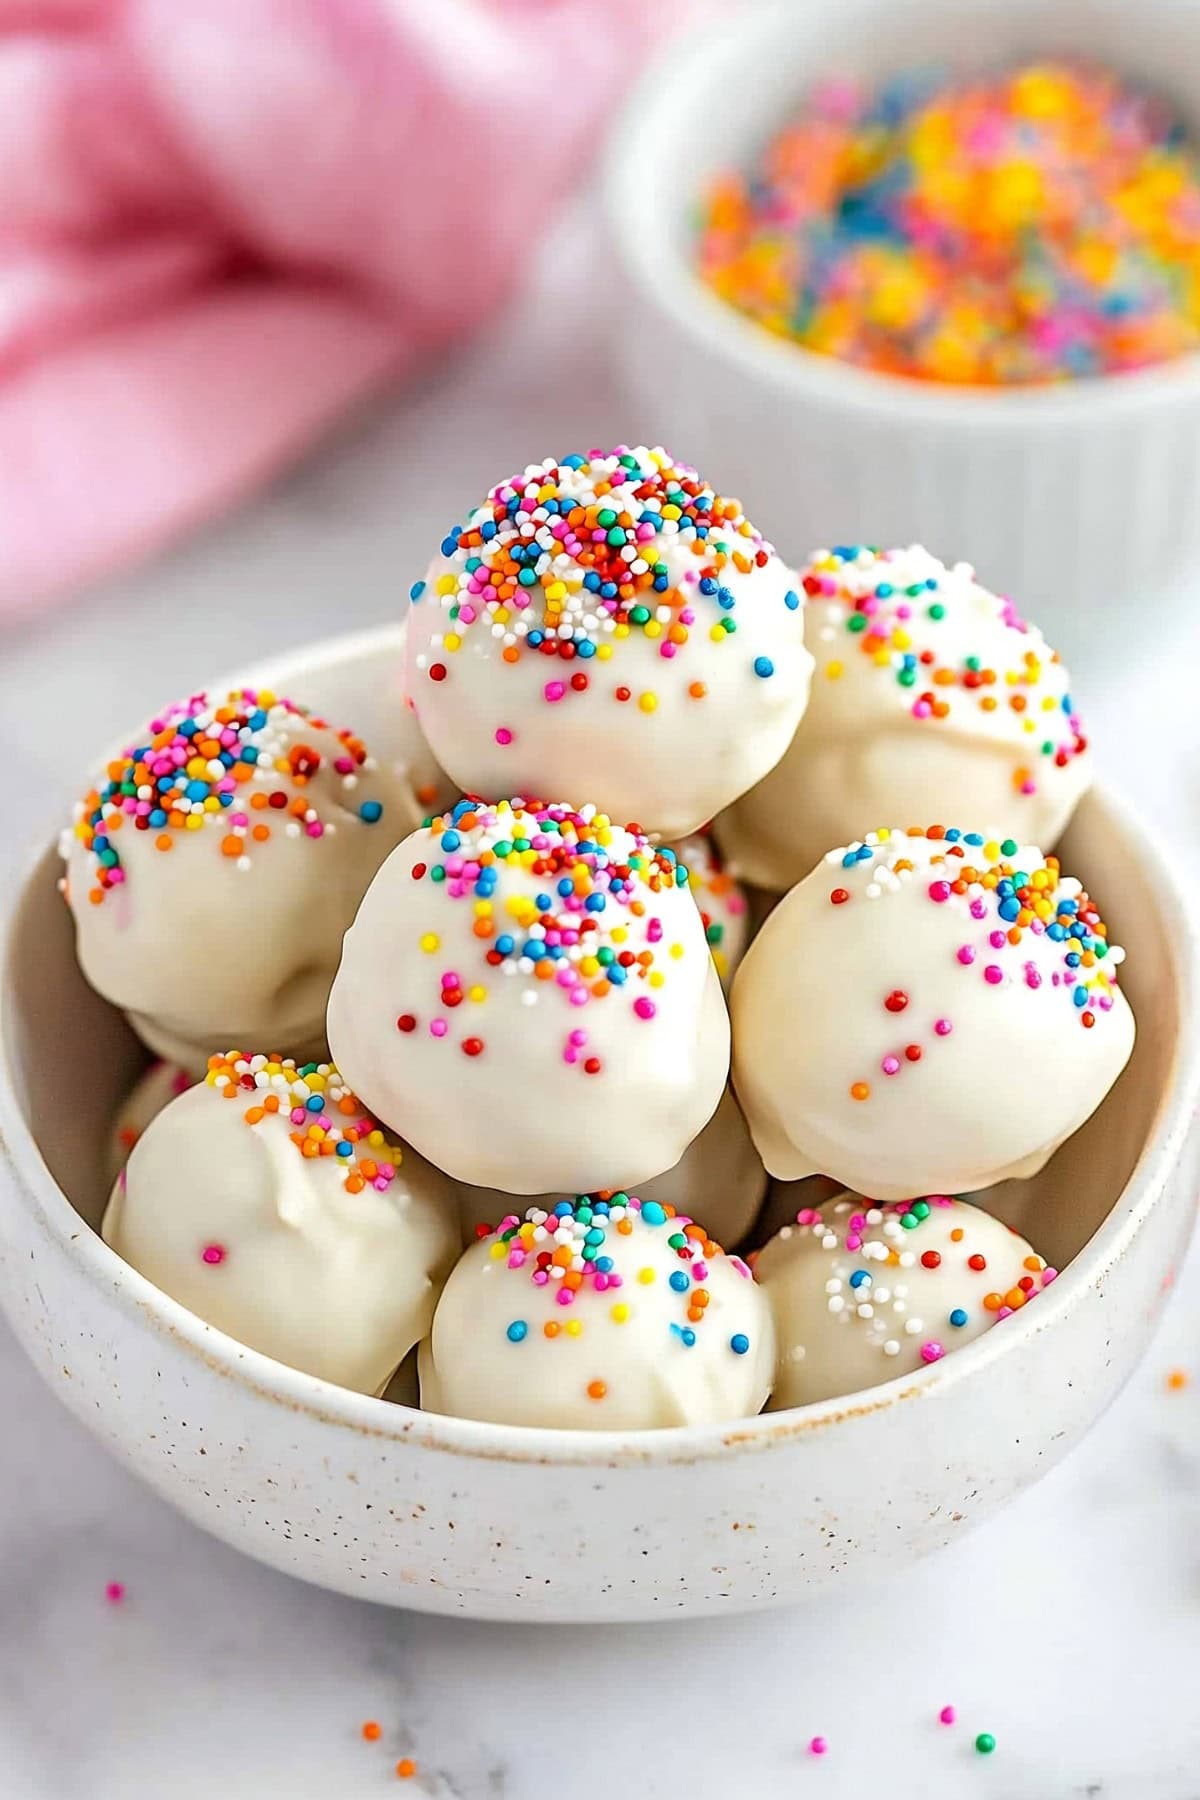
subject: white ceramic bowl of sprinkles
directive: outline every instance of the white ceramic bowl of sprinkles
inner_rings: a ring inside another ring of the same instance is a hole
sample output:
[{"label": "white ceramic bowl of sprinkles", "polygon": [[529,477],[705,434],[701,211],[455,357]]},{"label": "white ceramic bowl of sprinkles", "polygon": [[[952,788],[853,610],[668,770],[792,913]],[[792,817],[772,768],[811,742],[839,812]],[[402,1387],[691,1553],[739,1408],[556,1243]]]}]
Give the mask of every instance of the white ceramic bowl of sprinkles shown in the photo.
[{"label": "white ceramic bowl of sprinkles", "polygon": [[[625,1432],[573,1432],[495,1425],[436,1415],[350,1393],[245,1348],[172,1302],[111,1252],[95,1230],[104,1197],[103,1150],[115,1110],[143,1056],[120,1016],[87,987],[76,966],[69,913],[56,899],[57,857],[47,848],[13,897],[0,968],[0,1302],[46,1382],[112,1451],[195,1522],[262,1561],[338,1591],[423,1610],[512,1619],[631,1620],[735,1610],[786,1602],[931,1551],[998,1510],[1067,1451],[1111,1400],[1145,1346],[1191,1227],[1197,1171],[1195,1118],[1200,1088],[1200,988],[1186,904],[1171,863],[1113,799],[1096,791],[1083,801],[1063,845],[1063,864],[1085,876],[1128,954],[1122,980],[1140,1024],[1130,1065],[1098,1112],[1033,1181],[996,1190],[988,1201],[1062,1271],[1034,1303],[922,1372],[853,1395],[718,1426]],[[393,631],[320,644],[249,676],[336,715],[357,668],[396,649]]]}]

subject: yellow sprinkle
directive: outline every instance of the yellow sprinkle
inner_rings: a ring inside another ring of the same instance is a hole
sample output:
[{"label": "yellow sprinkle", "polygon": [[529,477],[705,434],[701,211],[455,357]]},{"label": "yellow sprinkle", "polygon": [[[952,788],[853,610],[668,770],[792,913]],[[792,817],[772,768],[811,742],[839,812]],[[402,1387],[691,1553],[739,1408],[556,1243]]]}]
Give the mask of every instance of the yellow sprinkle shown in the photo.
[{"label": "yellow sprinkle", "polygon": [[560,580],[556,580],[544,588],[545,597],[548,601],[555,602],[560,601],[567,597],[567,590],[565,584]]},{"label": "yellow sprinkle", "polygon": [[583,1328],[582,1322],[577,1318],[573,1318],[568,1320],[564,1328],[567,1335],[571,1337],[577,1338],[582,1335]]},{"label": "yellow sprinkle", "polygon": [[612,646],[606,643],[602,643],[597,647],[596,654],[596,659],[600,661],[607,661],[611,659],[612,653]]},{"label": "yellow sprinkle", "polygon": [[462,639],[457,633],[447,633],[444,638],[444,647],[447,652],[455,652],[461,647]]},{"label": "yellow sprinkle", "polygon": [[507,1245],[499,1240],[490,1247],[489,1254],[492,1260],[498,1260],[504,1257],[507,1251]]},{"label": "yellow sprinkle", "polygon": [[677,960],[683,957],[685,953],[684,946],[680,943],[673,943],[668,950],[671,957]]},{"label": "yellow sprinkle", "polygon": [[990,862],[994,862],[999,860],[1001,854],[999,842],[990,839],[983,847],[983,852],[984,858]]},{"label": "yellow sprinkle", "polygon": [[715,642],[719,642],[724,641],[726,634],[721,624],[715,624],[710,629],[709,635],[711,640]]},{"label": "yellow sprinkle", "polygon": [[836,680],[840,678],[844,671],[844,667],[841,661],[835,659],[829,662],[825,667],[825,674],[827,679],[832,680]]},{"label": "yellow sprinkle", "polygon": [[455,575],[447,573],[439,577],[437,584],[437,593],[442,596],[457,592],[458,582]]},{"label": "yellow sprinkle", "polygon": [[657,709],[658,703],[657,695],[650,691],[640,694],[638,702],[639,709],[648,714],[653,712]]},{"label": "yellow sprinkle", "polygon": [[627,1322],[630,1316],[630,1309],[627,1303],[617,1302],[611,1309],[610,1317],[614,1323],[621,1324]]},{"label": "yellow sprinkle", "polygon": [[651,988],[658,989],[662,987],[666,977],[659,971],[656,970],[651,972],[648,978],[648,984]]},{"label": "yellow sprinkle", "polygon": [[475,1003],[481,1003],[486,1000],[488,991],[485,987],[476,985],[470,988],[468,992],[468,998]]},{"label": "yellow sprinkle", "polygon": [[639,1283],[643,1285],[652,1285],[656,1278],[655,1271],[652,1267],[646,1266],[639,1270],[637,1278]]},{"label": "yellow sprinkle", "polygon": [[436,952],[440,944],[440,938],[435,934],[430,932],[422,935],[419,941],[421,950],[429,955]]}]

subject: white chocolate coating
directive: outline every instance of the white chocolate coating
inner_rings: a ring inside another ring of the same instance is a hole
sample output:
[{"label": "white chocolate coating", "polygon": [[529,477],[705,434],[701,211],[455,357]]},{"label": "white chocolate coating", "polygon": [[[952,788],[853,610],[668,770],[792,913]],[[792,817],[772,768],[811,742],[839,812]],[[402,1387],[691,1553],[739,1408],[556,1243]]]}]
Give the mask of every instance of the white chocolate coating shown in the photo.
[{"label": "white chocolate coating", "polygon": [[[1080,886],[1034,849],[969,842],[959,835],[932,838],[894,832],[872,834],[864,845],[833,853],[772,912],[741,965],[732,994],[735,1087],[758,1148],[770,1173],[788,1181],[819,1171],[857,1192],[889,1200],[983,1189],[1009,1177],[1033,1174],[1094,1111],[1126,1064],[1134,1041],[1134,1017],[1114,980],[1123,952],[1105,948],[1095,910]],[[1015,869],[1028,901],[1006,891]]]},{"label": "white chocolate coating", "polygon": [[717,1108],[728,1076],[729,1019],[698,911],[669,858],[591,809],[463,802],[443,819],[405,839],[380,870],[347,934],[329,1005],[328,1028],[336,1062],[372,1109],[454,1179],[513,1193],[579,1193],[633,1185],[672,1168]]},{"label": "white chocolate coating", "polygon": [[943,1197],[883,1207],[856,1194],[842,1194],[816,1209],[802,1209],[795,1223],[783,1227],[754,1260],[755,1272],[769,1302],[775,1322],[778,1362],[770,1408],[775,1410],[852,1394],[934,1364],[1026,1304],[1056,1277],[1022,1236],[974,1205]]},{"label": "white chocolate coating", "polygon": [[[716,1112],[672,1169],[639,1185],[639,1196],[691,1217],[702,1217],[718,1241],[731,1246],[739,1244],[753,1225],[766,1192],[767,1176],[731,1087],[726,1087]],[[464,1241],[471,1242],[479,1225],[492,1225],[512,1209],[512,1195],[462,1184],[458,1189]],[[551,1208],[563,1195],[547,1194],[536,1197],[536,1204]]]},{"label": "white chocolate coating", "polygon": [[159,1060],[147,1068],[117,1110],[108,1147],[106,1166],[107,1183],[110,1188],[127,1161],[134,1146],[151,1122],[166,1105],[193,1084],[193,1074],[177,1065]]},{"label": "white chocolate coating", "polygon": [[707,939],[722,985],[727,991],[750,940],[752,923],[749,897],[741,885],[728,870],[710,833],[694,833],[671,846],[689,871],[689,889],[701,912]]},{"label": "white chocolate coating", "polygon": [[573,1429],[647,1429],[739,1419],[760,1412],[770,1389],[775,1354],[770,1309],[746,1265],[709,1242],[705,1231],[649,1202],[624,1205],[615,1197],[607,1219],[601,1202],[582,1200],[560,1217],[532,1207],[521,1223],[511,1214],[498,1231],[465,1252],[447,1282],[419,1357],[422,1406],[428,1410],[501,1423]]},{"label": "white chocolate coating", "polygon": [[[394,771],[376,767],[360,742],[267,693],[239,690],[220,702],[199,696],[166,710],[129,754],[116,760],[77,811],[75,830],[64,835],[67,896],[75,918],[79,961],[91,985],[126,1012],[139,1035],[158,1054],[201,1074],[211,1053],[231,1044],[262,1043],[299,1055],[319,1054],[324,1042],[324,1010],[344,932],[371,878],[411,817],[412,802]],[[173,783],[164,799],[159,782]]]},{"label": "white chocolate coating", "polygon": [[967,563],[948,568],[920,546],[884,551],[819,552],[802,573],[807,598],[805,637],[816,664],[809,704],[788,750],[773,770],[717,820],[717,835],[739,876],[781,892],[805,877],[831,846],[850,842],[886,818],[901,822],[969,820],[981,830],[1053,849],[1092,777],[1091,759],[1070,699],[1070,676],[1037,629],[1021,620],[1010,602],[981,587]]},{"label": "white chocolate coating", "polygon": [[443,541],[442,552],[412,591],[407,688],[437,759],[469,794],[566,793],[595,800],[608,814],[672,839],[695,830],[766,774],[787,748],[806,704],[811,669],[798,579],[746,521],[737,502],[723,500],[659,449],[536,464],[500,486]]},{"label": "white chocolate coating", "polygon": [[[411,1150],[396,1144],[364,1112],[327,1063],[306,1077],[293,1066],[257,1058],[220,1062],[204,1081],[170,1102],[139,1139],[115,1187],[103,1223],[103,1237],[119,1255],[178,1302],[235,1339],[293,1367],[362,1393],[380,1394],[407,1353],[428,1330],[439,1290],[460,1243],[450,1182]],[[360,1132],[351,1155],[309,1154],[297,1140],[332,1143],[352,1130]],[[321,1112],[292,1110],[317,1094],[328,1102]],[[263,1111],[273,1097],[281,1103],[278,1112]]]}]

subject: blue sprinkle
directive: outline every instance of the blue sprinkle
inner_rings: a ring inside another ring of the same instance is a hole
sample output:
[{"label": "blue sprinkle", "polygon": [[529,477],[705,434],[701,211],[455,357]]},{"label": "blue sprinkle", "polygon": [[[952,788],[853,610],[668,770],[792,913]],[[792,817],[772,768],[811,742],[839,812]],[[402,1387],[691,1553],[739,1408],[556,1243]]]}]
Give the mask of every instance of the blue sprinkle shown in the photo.
[{"label": "blue sprinkle", "polygon": [[688,1276],[682,1271],[673,1271],[669,1278],[669,1285],[675,1292],[686,1292],[690,1284]]},{"label": "blue sprinkle", "polygon": [[[652,1201],[642,1203],[641,1216],[644,1223],[653,1226],[659,1226],[665,1223],[667,1215],[659,1203]],[[610,968],[610,980],[614,971]]]},{"label": "blue sprinkle", "polygon": [[746,1354],[750,1347],[750,1339],[743,1333],[735,1333],[730,1340],[730,1348],[735,1354],[740,1356]]},{"label": "blue sprinkle", "polygon": [[314,1094],[306,1102],[306,1110],[313,1113],[319,1113],[323,1110],[324,1104],[323,1096]]},{"label": "blue sprinkle", "polygon": [[764,679],[768,678],[774,674],[774,663],[769,657],[761,655],[756,657],[753,666],[755,674],[759,677]]},{"label": "blue sprinkle", "polygon": [[450,556],[454,554],[458,548],[457,532],[453,535],[449,535],[441,541],[440,549],[443,555]]},{"label": "blue sprinkle", "polygon": [[1087,987],[1081,985],[1076,987],[1073,992],[1073,998],[1074,1004],[1078,1009],[1083,1007],[1087,1004],[1089,996]]},{"label": "blue sprinkle", "polygon": [[209,786],[206,782],[199,780],[193,780],[188,782],[185,792],[187,798],[194,801],[203,801],[209,793]]},{"label": "blue sprinkle", "polygon": [[963,1308],[954,1308],[949,1315],[949,1321],[951,1325],[960,1328],[966,1325],[968,1321],[968,1314]]},{"label": "blue sprinkle", "polygon": [[410,600],[414,603],[418,602],[421,598],[426,588],[426,584],[424,580],[420,580],[413,583],[410,589]]},{"label": "blue sprinkle", "polygon": [[336,1154],[342,1157],[350,1157],[353,1153],[353,1147],[347,1140],[340,1140],[336,1146]]},{"label": "blue sprinkle", "polygon": [[527,1321],[521,1320],[514,1320],[508,1325],[506,1334],[509,1342],[518,1343],[524,1340],[527,1335],[528,1329]]},{"label": "blue sprinkle", "polygon": [[784,603],[788,610],[793,611],[798,610],[801,604],[799,594],[795,591],[789,589],[784,596]]},{"label": "blue sprinkle", "polygon": [[696,1333],[692,1328],[688,1327],[682,1330],[680,1334],[683,1343],[685,1347],[693,1347],[696,1342]]},{"label": "blue sprinkle", "polygon": [[857,1289],[863,1285],[870,1282],[871,1278],[868,1272],[864,1270],[856,1270],[851,1275],[849,1279],[849,1284],[852,1288]]},{"label": "blue sprinkle", "polygon": [[360,808],[360,816],[365,823],[372,824],[378,821],[382,815],[383,809],[382,804],[374,799],[363,802]]},{"label": "blue sprinkle", "polygon": [[457,831],[447,830],[441,837],[441,848],[447,852],[456,851],[461,845],[461,836]]}]

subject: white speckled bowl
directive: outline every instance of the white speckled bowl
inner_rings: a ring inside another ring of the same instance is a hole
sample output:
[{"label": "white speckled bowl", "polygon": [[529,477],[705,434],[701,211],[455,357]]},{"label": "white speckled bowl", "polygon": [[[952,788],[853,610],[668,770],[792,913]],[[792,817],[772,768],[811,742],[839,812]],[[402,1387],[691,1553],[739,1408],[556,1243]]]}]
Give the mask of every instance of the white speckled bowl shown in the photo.
[{"label": "white speckled bowl", "polygon": [[[56,856],[43,852],[14,900],[0,972],[0,1301],[37,1367],[78,1418],[191,1519],[262,1560],[329,1587],[396,1605],[485,1617],[624,1620],[736,1610],[787,1600],[933,1549],[999,1508],[1053,1464],[1106,1407],[1144,1348],[1190,1230],[1196,1194],[1200,1005],[1195,948],[1172,870],[1126,811],[1096,794],[1083,804],[1066,842],[1066,864],[1086,874],[1129,958],[1123,976],[1140,1023],[1135,1055],[1112,1097],[1034,1185],[1001,1195],[998,1209],[1027,1225],[1040,1249],[1065,1272],[1035,1304],[921,1375],[844,1399],[729,1425],[639,1434],[539,1432],[443,1418],[349,1393],[280,1366],[201,1323],[123,1264],[93,1230],[103,1203],[101,1144],[142,1055],[120,1016],[85,986],[74,961],[70,917],[55,892]],[[393,652],[394,632],[327,643],[257,674],[338,715],[338,698],[356,661]]]}]

